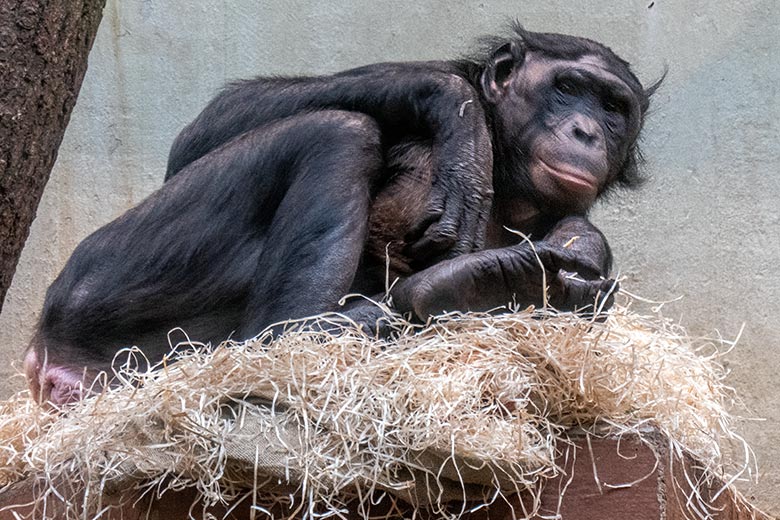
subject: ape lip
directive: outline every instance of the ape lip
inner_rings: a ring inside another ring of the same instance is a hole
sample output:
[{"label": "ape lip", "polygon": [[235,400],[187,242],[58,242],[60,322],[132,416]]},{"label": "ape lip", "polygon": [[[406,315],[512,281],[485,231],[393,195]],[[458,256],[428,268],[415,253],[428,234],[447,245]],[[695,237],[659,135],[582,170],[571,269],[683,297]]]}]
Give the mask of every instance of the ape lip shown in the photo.
[{"label": "ape lip", "polygon": [[593,192],[597,191],[597,185],[595,177],[587,172],[579,169],[570,167],[562,168],[552,166],[543,159],[539,159],[542,166],[546,169],[560,182],[578,190]]}]

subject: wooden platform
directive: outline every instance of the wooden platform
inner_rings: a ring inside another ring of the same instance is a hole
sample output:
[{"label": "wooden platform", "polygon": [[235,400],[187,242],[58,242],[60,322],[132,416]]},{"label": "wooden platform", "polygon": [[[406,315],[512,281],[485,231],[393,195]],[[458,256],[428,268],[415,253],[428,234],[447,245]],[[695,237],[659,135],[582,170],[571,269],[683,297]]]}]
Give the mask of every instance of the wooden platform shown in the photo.
[{"label": "wooden platform", "polygon": [[[747,505],[730,490],[725,490],[713,501],[712,499],[722,486],[716,482],[700,492],[705,500],[713,502],[706,512],[702,503],[687,500],[690,493],[685,474],[695,479],[699,475],[692,460],[681,460],[671,456],[662,438],[656,435],[651,446],[633,437],[618,440],[577,438],[574,458],[558,461],[566,470],[566,475],[546,482],[541,490],[541,508],[536,519],[587,520],[621,519],[638,520],[677,520],[703,518],[738,520],[748,519],[767,520],[772,518]],[[139,520],[144,519],[176,520],[189,518],[189,510],[194,498],[194,491],[168,493],[156,502],[144,499],[134,505],[112,510],[100,518],[105,519]],[[14,485],[0,492],[0,520],[12,520],[20,517],[43,518],[40,512],[33,513],[32,494],[33,478]],[[522,503],[530,498],[515,496],[511,504],[495,504],[465,516],[465,520],[511,520],[514,506],[516,517],[522,518]],[[214,508],[208,511],[216,517],[239,520],[267,517],[258,511],[253,516],[248,504],[241,504],[229,513],[227,507]],[[372,509],[372,516],[411,517],[411,511],[389,511],[389,504],[381,504]],[[202,512],[199,507],[193,511],[193,518],[201,518]],[[418,519],[431,516],[419,511]]]}]

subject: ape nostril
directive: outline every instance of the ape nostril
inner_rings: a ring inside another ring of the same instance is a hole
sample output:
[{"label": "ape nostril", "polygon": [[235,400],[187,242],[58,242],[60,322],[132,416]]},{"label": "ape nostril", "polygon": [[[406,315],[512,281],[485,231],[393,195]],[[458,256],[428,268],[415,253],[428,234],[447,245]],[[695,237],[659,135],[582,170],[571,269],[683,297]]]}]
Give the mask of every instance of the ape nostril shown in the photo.
[{"label": "ape nostril", "polygon": [[590,128],[590,130],[582,128],[580,125],[574,124],[572,132],[575,138],[587,144],[589,144],[596,140],[596,132]]}]

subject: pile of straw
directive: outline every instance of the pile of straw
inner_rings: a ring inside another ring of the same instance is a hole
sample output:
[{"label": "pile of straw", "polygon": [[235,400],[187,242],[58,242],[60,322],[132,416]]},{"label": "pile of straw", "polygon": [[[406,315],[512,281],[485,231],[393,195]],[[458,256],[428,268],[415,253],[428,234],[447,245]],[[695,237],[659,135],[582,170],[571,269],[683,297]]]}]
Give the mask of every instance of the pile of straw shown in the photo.
[{"label": "pile of straw", "polygon": [[[570,428],[581,428],[596,436],[639,432],[651,424],[667,434],[676,449],[691,452],[714,476],[726,477],[720,447],[733,440],[732,391],[723,384],[717,342],[693,339],[679,327],[658,317],[645,318],[619,307],[602,323],[564,314],[542,317],[532,311],[503,315],[449,315],[420,331],[407,327],[393,342],[382,341],[348,329],[337,335],[312,332],[290,332],[271,342],[266,336],[243,344],[225,343],[212,350],[189,345],[174,364],[166,360],[155,372],[139,373],[126,367],[139,365],[137,358],[116,373],[120,384],[57,415],[44,412],[20,395],[0,409],[0,469],[0,483],[32,474],[45,474],[48,483],[42,490],[41,500],[58,496],[61,481],[79,490],[80,506],[96,511],[105,492],[136,486],[141,492],[196,487],[204,504],[235,500],[254,486],[253,503],[285,503],[291,512],[314,515],[341,509],[347,500],[368,499],[369,492],[379,490],[442,513],[448,500],[460,498],[489,500],[514,491],[535,489],[540,480],[557,475],[556,457]],[[141,356],[129,350],[124,359]]]}]

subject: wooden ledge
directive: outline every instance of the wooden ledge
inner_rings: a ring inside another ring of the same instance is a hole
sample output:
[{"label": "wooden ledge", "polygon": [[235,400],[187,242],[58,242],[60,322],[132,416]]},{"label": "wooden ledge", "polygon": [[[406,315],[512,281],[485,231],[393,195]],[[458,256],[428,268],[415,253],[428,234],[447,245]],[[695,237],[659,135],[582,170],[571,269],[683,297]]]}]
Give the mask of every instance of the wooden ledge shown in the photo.
[{"label": "wooden ledge", "polygon": [[[653,442],[644,442],[632,435],[618,439],[577,437],[566,461],[563,456],[559,463],[565,469],[566,475],[545,482],[541,490],[541,507],[535,519],[588,520],[621,519],[640,520],[680,520],[702,518],[702,504],[687,499],[690,494],[689,479],[694,482],[701,474],[691,459],[681,460],[671,455],[667,444],[660,435],[650,436]],[[144,499],[135,504],[112,510],[100,518],[107,520],[133,520],[152,519],[169,520],[188,519],[195,494],[193,489],[181,492],[168,492],[159,500]],[[773,520],[749,505],[732,490],[724,490],[716,499],[711,500],[721,489],[720,483],[716,482],[699,490],[703,499],[711,503],[706,517],[721,520]],[[32,497],[35,479],[31,478],[11,486],[0,492],[0,520],[15,520],[20,517],[41,518],[41,512],[33,513]],[[515,497],[511,504],[497,503],[464,516],[464,520],[511,520],[514,506],[517,517],[522,517],[522,502],[530,503],[530,497]],[[229,507],[217,507],[207,510],[216,517],[241,520],[251,518],[248,504],[241,504],[228,514]],[[388,503],[372,509],[372,516],[409,517],[411,511],[390,512]],[[202,509],[196,508],[193,512],[197,518]],[[431,515],[417,513],[420,519]],[[49,503],[49,512],[57,505]],[[261,519],[266,515],[256,514]]]}]

